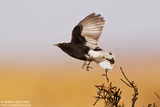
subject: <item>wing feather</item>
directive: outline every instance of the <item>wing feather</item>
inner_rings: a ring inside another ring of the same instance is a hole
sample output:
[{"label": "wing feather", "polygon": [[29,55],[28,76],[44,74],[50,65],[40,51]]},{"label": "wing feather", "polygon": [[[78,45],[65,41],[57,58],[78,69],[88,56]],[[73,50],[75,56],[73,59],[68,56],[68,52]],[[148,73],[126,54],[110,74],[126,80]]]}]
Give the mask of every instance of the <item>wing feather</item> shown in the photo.
[{"label": "wing feather", "polygon": [[81,36],[85,37],[86,41],[87,41],[85,45],[90,47],[91,49],[95,49],[97,47],[97,43],[100,36],[102,32],[105,20],[101,16],[100,14],[96,15],[97,14],[93,13],[89,15],[81,21],[80,21],[78,25],[81,25],[83,29],[82,28],[81,35]]}]

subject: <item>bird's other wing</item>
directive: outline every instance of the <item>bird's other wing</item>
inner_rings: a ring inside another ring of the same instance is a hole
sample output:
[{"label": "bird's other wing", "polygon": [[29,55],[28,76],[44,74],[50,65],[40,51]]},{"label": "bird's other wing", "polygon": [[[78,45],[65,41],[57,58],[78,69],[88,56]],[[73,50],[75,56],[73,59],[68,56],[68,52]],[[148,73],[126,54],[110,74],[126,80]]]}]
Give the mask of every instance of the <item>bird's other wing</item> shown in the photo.
[{"label": "bird's other wing", "polygon": [[100,14],[96,15],[94,12],[93,14],[91,14],[85,18],[81,21],[80,21],[79,25],[83,26],[82,33],[81,31],[81,36],[85,37],[85,38],[87,42],[86,41],[86,46],[90,47],[91,49],[95,49],[97,47],[97,43],[100,36],[102,32],[105,20],[101,16]]},{"label": "bird's other wing", "polygon": [[79,23],[73,30],[72,34],[72,38],[71,42],[81,43],[85,43],[84,44],[92,49],[95,49],[97,47],[97,43],[100,36],[102,32],[105,20],[101,16],[100,14],[96,15],[97,14],[93,13],[89,15],[81,21]]}]

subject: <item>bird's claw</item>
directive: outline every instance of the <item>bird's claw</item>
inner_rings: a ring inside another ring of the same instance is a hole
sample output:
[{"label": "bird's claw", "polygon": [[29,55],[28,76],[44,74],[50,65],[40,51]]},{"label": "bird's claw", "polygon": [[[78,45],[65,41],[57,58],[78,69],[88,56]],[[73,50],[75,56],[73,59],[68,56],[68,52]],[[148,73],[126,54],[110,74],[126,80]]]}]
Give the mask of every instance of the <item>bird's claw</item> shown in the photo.
[{"label": "bird's claw", "polygon": [[92,69],[94,68],[89,66],[91,62],[90,60],[88,64],[86,64],[86,61],[85,61],[82,67],[84,70],[85,65],[86,67],[86,71],[89,71],[90,67]]},{"label": "bird's claw", "polygon": [[84,68],[87,64],[86,65],[86,61],[85,61],[82,67],[83,70]]},{"label": "bird's claw", "polygon": [[88,65],[87,65],[86,69],[88,72],[90,68],[93,69],[93,67],[91,67]]}]

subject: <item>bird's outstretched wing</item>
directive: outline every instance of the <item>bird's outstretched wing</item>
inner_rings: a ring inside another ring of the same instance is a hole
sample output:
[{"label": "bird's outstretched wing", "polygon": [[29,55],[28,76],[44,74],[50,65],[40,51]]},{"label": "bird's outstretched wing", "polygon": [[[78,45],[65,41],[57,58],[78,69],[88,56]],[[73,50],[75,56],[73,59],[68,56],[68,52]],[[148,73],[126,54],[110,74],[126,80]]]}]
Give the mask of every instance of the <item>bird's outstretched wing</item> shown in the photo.
[{"label": "bird's outstretched wing", "polygon": [[97,14],[93,13],[89,15],[81,21],[79,23],[73,30],[72,33],[72,38],[71,42],[78,43],[84,43],[84,44],[92,49],[95,49],[97,47],[97,43],[100,36],[102,32],[105,20],[101,16],[100,14],[96,15]]}]

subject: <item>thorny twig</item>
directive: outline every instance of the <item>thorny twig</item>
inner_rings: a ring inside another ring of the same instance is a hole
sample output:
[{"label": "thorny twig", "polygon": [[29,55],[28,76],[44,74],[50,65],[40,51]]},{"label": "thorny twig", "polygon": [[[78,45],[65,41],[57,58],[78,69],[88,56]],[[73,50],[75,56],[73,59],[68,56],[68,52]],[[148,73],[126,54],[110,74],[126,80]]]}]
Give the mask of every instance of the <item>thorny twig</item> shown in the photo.
[{"label": "thorny twig", "polygon": [[118,104],[121,98],[121,93],[122,93],[119,88],[115,87],[113,87],[111,82],[109,82],[109,79],[107,75],[107,70],[105,75],[104,73],[103,76],[105,76],[108,84],[108,86],[103,85],[105,84],[101,85],[95,85],[96,88],[98,88],[97,95],[96,97],[95,95],[96,100],[94,104],[92,105],[96,105],[97,102],[101,99],[105,101],[105,107],[122,107],[119,105]]},{"label": "thorny twig", "polygon": [[[94,104],[92,105],[96,105],[96,104],[100,99],[105,101],[105,107],[123,107],[126,105],[122,104],[123,105],[118,104],[121,98],[121,95],[122,91],[120,91],[120,89],[116,87],[113,87],[112,84],[109,80],[109,79],[107,75],[107,70],[105,74],[102,74],[102,76],[105,76],[108,84],[108,86],[105,86],[104,83],[101,85],[95,85],[96,88],[98,88],[97,95],[96,97],[95,95],[96,100]],[[126,81],[125,82],[122,78],[121,81],[124,83],[129,87],[130,87],[134,89],[134,92],[132,100],[132,107],[134,107],[136,100],[137,102],[138,96],[138,89],[134,81],[130,81],[125,74],[122,68],[120,66],[120,69]],[[148,104],[147,107],[157,107],[156,103],[152,103],[154,104]],[[160,97],[155,91],[155,95],[159,98],[157,99],[160,99]]]},{"label": "thorny twig", "polygon": [[132,107],[134,107],[135,103],[138,98],[138,89],[134,81],[130,81],[126,76],[122,68],[120,66],[120,69],[123,75],[127,81],[127,82],[122,79],[120,80],[123,82],[128,86],[134,89],[134,94],[132,100]]},{"label": "thorny twig", "polygon": [[[154,102],[152,106],[152,104],[148,104],[148,106],[146,107],[157,107],[157,106]],[[155,91],[155,95],[159,98],[157,99],[160,99],[160,97]]]},{"label": "thorny twig", "polygon": [[[146,107],[157,107],[157,106],[154,102],[152,106],[152,104],[148,104],[148,106]],[[144,106],[143,105],[143,107],[144,107]]]},{"label": "thorny twig", "polygon": [[160,101],[160,97],[155,91],[155,94],[158,98]]}]

